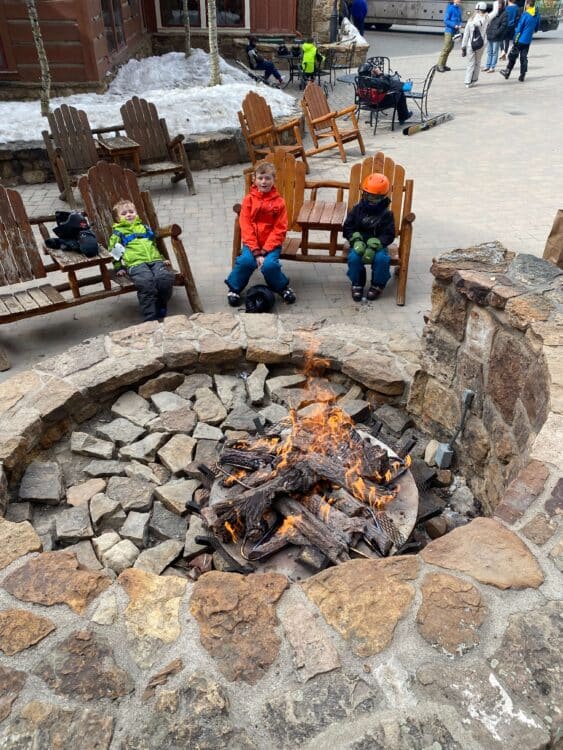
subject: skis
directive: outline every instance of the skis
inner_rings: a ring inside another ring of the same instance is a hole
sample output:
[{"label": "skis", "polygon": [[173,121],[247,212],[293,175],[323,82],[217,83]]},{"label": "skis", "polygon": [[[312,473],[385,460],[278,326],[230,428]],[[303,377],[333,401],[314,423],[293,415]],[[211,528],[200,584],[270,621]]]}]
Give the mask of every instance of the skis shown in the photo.
[{"label": "skis", "polygon": [[415,123],[404,128],[403,131],[403,135],[409,136],[417,133],[426,131],[436,126],[448,121],[453,120],[454,116],[450,113],[444,113],[432,117],[421,123]]},{"label": "skis", "polygon": [[272,80],[265,80],[263,76],[257,71],[253,70],[240,61],[235,59],[235,64],[241,69],[252,79],[257,82],[262,83],[270,87],[275,88],[281,88],[278,82],[275,78]]}]

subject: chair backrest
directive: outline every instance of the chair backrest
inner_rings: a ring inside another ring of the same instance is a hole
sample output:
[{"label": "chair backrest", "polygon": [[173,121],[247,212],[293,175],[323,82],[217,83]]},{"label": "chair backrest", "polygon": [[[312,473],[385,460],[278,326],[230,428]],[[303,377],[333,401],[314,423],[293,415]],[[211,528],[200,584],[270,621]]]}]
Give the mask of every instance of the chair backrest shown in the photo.
[{"label": "chair backrest", "polygon": [[8,285],[39,278],[46,278],[46,273],[21,196],[17,191],[0,186],[0,285]]},{"label": "chair backrest", "polygon": [[265,99],[254,91],[249,91],[242,102],[242,110],[251,133],[255,132],[274,125],[274,119],[270,107]]},{"label": "chair backrest", "polygon": [[335,54],[333,64],[333,69],[347,69],[348,73],[351,70],[355,56],[356,42],[354,41],[345,46],[335,50]]},{"label": "chair backrest", "polygon": [[374,172],[379,172],[386,175],[390,183],[390,192],[388,196],[391,200],[391,209],[394,215],[396,231],[400,234],[401,224],[401,219],[412,212],[413,179],[405,179],[405,168],[397,164],[382,152],[376,152],[374,155],[354,164],[351,169],[350,174],[348,200],[348,211],[361,199],[361,185],[365,177]]},{"label": "chair backrest", "polygon": [[431,85],[434,78],[437,67],[435,63],[429,70],[427,74],[423,85],[422,96],[424,101],[428,97],[428,93]]},{"label": "chair backrest", "polygon": [[388,75],[390,74],[391,70],[390,58],[385,56],[374,56],[366,59],[366,63],[373,67],[377,67],[381,69],[383,74]]},{"label": "chair backrest", "polygon": [[319,124],[314,124],[314,120],[327,114],[332,111],[328,103],[327,97],[321,87],[312,81],[310,81],[305,88],[301,102],[301,106],[304,112],[310,130],[322,131],[332,129],[329,121]]},{"label": "chair backrest", "polygon": [[123,105],[120,110],[127,136],[137,142],[140,146],[140,157],[142,161],[159,160],[169,159],[168,146],[169,141],[167,128],[164,120],[160,119],[155,105],[141,98],[134,96]]},{"label": "chair backrest", "polygon": [[[264,161],[274,164],[276,170],[275,185],[278,191],[285,201],[288,217],[288,229],[295,231],[299,229],[295,221],[304,202],[306,171],[305,164],[283,149],[274,149],[265,159],[257,163],[256,167]],[[252,182],[252,172],[247,172],[245,178],[245,192],[249,193]]]},{"label": "chair backrest", "polygon": [[136,176],[131,170],[122,168],[118,165],[100,161],[97,165],[89,169],[88,173],[79,179],[78,185],[84,204],[86,213],[95,232],[98,242],[105,247],[112,230],[112,226],[115,222],[112,212],[112,208],[119,200],[127,200],[132,202],[135,206],[141,221],[155,229],[154,218],[148,215],[144,199],[139,187]]},{"label": "chair backrest", "polygon": [[69,172],[79,172],[85,170],[97,162],[99,158],[96,147],[96,143],[92,133],[86,112],[79,110],[74,107],[63,104],[48,115],[49,128],[55,147],[59,148],[66,167]]}]

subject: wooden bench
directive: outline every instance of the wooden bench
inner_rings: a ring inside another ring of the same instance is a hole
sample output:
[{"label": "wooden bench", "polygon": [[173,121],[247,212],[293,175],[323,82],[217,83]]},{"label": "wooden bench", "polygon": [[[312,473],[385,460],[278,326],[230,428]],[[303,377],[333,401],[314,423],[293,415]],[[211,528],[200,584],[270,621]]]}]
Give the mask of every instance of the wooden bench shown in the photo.
[{"label": "wooden bench", "polygon": [[[307,181],[303,164],[284,152],[276,151],[265,159],[276,166],[276,187],[285,200],[288,214],[288,233],[280,258],[299,262],[320,263],[347,263],[347,253],[342,240],[337,241],[335,234],[341,230],[342,222],[336,230],[336,224],[360,199],[362,182],[365,176],[374,172],[382,172],[388,177],[391,187],[389,196],[396,226],[396,241],[388,249],[397,278],[396,301],[398,305],[405,305],[406,291],[412,234],[412,225],[415,219],[412,207],[414,183],[412,179],[405,179],[405,169],[380,152],[353,165],[348,182],[334,181]],[[240,203],[233,207],[236,214],[233,237],[232,259],[233,265],[241,249],[241,234],[238,219]],[[312,231],[329,232],[328,241],[309,238]],[[251,175],[246,173],[246,193],[251,189]],[[299,217],[306,217],[304,228],[299,223]]]},{"label": "wooden bench", "polygon": [[[101,246],[100,254],[90,259],[77,252],[45,249],[42,255],[33,227],[37,227],[43,240],[49,237],[48,225],[55,222],[55,216],[28,217],[21,195],[15,190],[0,187],[0,325],[84,304],[92,301],[136,291],[128,277],[116,277],[111,266],[112,257],[103,246],[110,234],[112,222],[111,206],[121,198],[132,200],[140,212],[141,218],[156,231],[159,251],[168,259],[169,253],[164,239],[170,240],[177,265],[176,284],[184,287],[193,311],[201,312],[202,308],[184,247],[180,238],[181,228],[177,225],[160,228],[149,194],[140,192],[134,172],[102,162],[79,181],[87,212]],[[90,269],[88,276],[81,273],[84,269]]]}]

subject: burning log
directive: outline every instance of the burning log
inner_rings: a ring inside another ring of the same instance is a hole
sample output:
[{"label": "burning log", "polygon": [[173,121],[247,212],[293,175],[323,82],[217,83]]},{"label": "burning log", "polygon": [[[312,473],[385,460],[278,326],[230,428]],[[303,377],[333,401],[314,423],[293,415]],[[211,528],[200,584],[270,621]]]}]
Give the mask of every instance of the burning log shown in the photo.
[{"label": "burning log", "polygon": [[357,539],[364,532],[365,521],[359,518],[351,518],[347,516],[317,494],[299,499],[301,504],[323,522],[328,528],[341,534],[349,546],[354,543]]},{"label": "burning log", "polygon": [[276,498],[275,506],[286,518],[291,517],[292,522],[300,533],[308,539],[311,544],[320,550],[335,564],[349,560],[348,545],[343,535],[331,530],[311,513],[302,506],[298,501],[288,497]]}]

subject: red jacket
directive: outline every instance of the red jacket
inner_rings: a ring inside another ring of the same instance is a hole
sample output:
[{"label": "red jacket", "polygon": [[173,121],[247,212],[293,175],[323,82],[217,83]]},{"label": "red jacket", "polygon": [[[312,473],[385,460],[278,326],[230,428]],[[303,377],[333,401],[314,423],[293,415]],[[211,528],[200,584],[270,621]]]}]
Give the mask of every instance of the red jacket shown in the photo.
[{"label": "red jacket", "polygon": [[253,185],[249,193],[243,199],[239,220],[243,244],[248,246],[255,256],[269,253],[277,247],[281,246],[286,236],[288,225],[287,211],[284,199],[274,186],[268,193],[262,193]]}]

